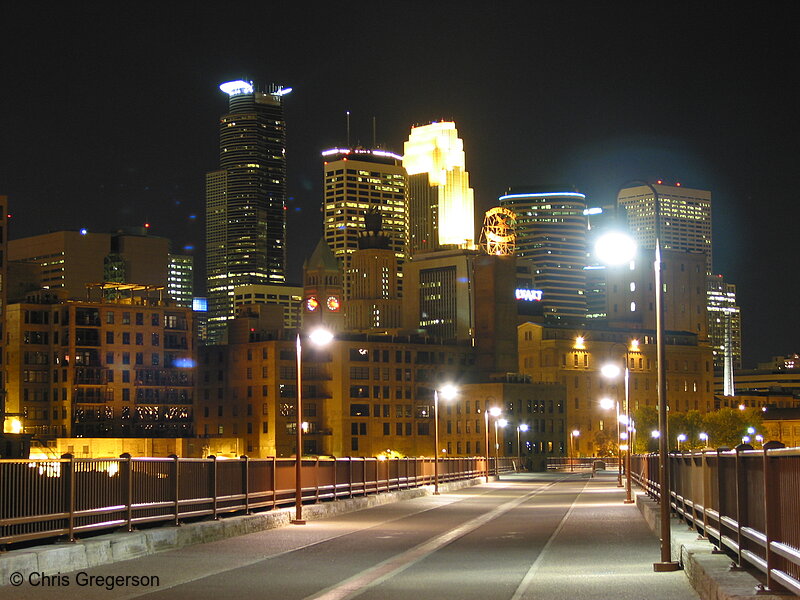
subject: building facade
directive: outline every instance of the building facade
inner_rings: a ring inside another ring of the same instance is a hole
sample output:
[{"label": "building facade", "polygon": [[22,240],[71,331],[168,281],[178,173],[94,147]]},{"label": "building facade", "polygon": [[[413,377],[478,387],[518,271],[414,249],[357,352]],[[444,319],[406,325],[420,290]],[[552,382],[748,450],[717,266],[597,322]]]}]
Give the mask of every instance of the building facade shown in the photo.
[{"label": "building facade", "polygon": [[469,175],[466,169],[463,142],[459,137],[454,122],[442,121],[412,128],[409,139],[404,146],[403,164],[409,177],[408,183],[409,253],[455,248],[472,248],[475,244],[474,193],[469,184]]},{"label": "building facade", "polygon": [[240,285],[285,283],[286,272],[285,212],[286,202],[286,136],[283,112],[283,96],[288,90],[275,85],[255,86],[251,82],[238,81],[222,84],[219,88],[229,96],[229,111],[221,117],[219,126],[220,154],[220,169],[206,175],[206,218],[208,322],[209,338],[213,343],[224,340],[226,322],[234,316],[233,287]]},{"label": "building facade", "polygon": [[348,331],[381,331],[398,330],[402,325],[400,289],[398,273],[398,260],[391,246],[391,235],[383,229],[381,214],[376,211],[365,214],[366,228],[359,233],[357,250],[352,254],[350,270],[351,289],[350,296],[345,305],[346,313],[345,325]]},{"label": "building facade", "polygon": [[24,430],[42,440],[51,440],[57,437],[184,437],[193,433],[194,368],[194,350],[191,309],[167,304],[146,296],[125,299],[118,302],[61,302],[50,291],[30,294],[26,302],[8,306],[7,383],[7,405],[11,412],[21,414]]},{"label": "building facade", "polygon": [[[624,413],[624,386],[621,378],[612,381],[601,377],[601,367],[611,362],[622,368],[627,363],[629,370],[629,399],[631,412],[646,406],[658,406],[655,331],[647,330],[591,327],[573,327],[551,324],[525,323],[519,327],[519,371],[535,381],[559,383],[564,387],[566,396],[563,414],[566,431],[579,430],[580,436],[574,440],[578,454],[592,455],[612,437],[616,444],[616,413],[601,408],[600,399],[607,397],[619,403]],[[697,336],[690,333],[666,331],[666,361],[667,401],[670,410],[681,412],[689,410],[709,411],[714,409],[713,380],[713,361],[710,347],[698,343]]]},{"label": "building facade", "polygon": [[587,228],[585,195],[573,190],[530,188],[511,188],[507,193],[499,198],[500,205],[513,211],[516,216],[516,256],[533,262],[535,275],[534,286],[542,291],[542,307],[545,318],[556,320],[582,319],[586,317],[586,280],[585,273],[587,248],[586,243]]},{"label": "building facade", "polygon": [[12,240],[8,243],[8,259],[21,266],[26,264],[32,268],[24,273],[28,281],[15,283],[14,290],[32,291],[41,288],[59,291],[64,299],[86,299],[87,285],[105,282],[130,283],[155,287],[167,288],[169,283],[169,239],[150,235],[145,228],[125,228],[112,233],[95,233],[84,230],[74,231],[60,231]]},{"label": "building facade", "polygon": [[408,224],[406,189],[407,176],[400,156],[384,150],[357,148],[334,148],[323,152],[324,169],[323,231],[325,240],[342,266],[344,277],[344,298],[349,300],[353,283],[350,271],[352,254],[358,249],[359,234],[365,230],[365,213],[376,212],[380,215],[383,230],[389,241],[389,246],[401,268],[407,254]]},{"label": "building facade", "polygon": [[735,371],[742,368],[741,312],[736,300],[736,285],[726,283],[722,275],[715,274],[708,277],[707,288],[707,300],[709,339],[713,349],[715,369],[722,372],[726,382],[725,393],[732,395],[734,390],[733,380]]},{"label": "building facade", "polygon": [[[659,197],[661,212],[662,249],[703,254],[705,258],[705,270],[709,275],[712,271],[712,232],[711,191],[690,188],[679,185],[666,185],[659,181],[653,185]],[[641,185],[620,190],[618,197],[618,203],[625,213],[629,230],[640,247],[653,249],[655,244],[655,202],[653,193],[649,186]]]}]

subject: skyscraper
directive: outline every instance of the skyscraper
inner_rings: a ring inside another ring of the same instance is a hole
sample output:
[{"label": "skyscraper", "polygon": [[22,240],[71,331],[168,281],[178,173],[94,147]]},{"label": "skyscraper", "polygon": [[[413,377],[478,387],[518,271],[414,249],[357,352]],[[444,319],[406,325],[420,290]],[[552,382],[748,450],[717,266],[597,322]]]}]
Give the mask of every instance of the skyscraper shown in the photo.
[{"label": "skyscraper", "polygon": [[475,241],[474,206],[474,193],[469,184],[469,175],[465,167],[465,156],[462,142],[453,122],[435,122],[428,125],[413,127],[404,148],[403,164],[409,176],[409,253],[438,250],[444,248],[473,248]]},{"label": "skyscraper", "polygon": [[[660,202],[662,226],[662,236],[661,245],[664,250],[673,250],[685,252],[702,252],[706,259],[706,273],[712,273],[712,238],[711,191],[683,187],[679,184],[672,186],[659,182],[652,185],[658,193]],[[639,245],[646,248],[654,248],[655,238],[655,204],[652,191],[648,186],[642,185],[620,190],[618,197],[619,206],[624,209],[631,234]]]},{"label": "skyscraper", "polygon": [[586,234],[585,195],[575,191],[562,188],[511,188],[506,195],[499,197],[500,205],[513,211],[516,215],[516,256],[533,262],[534,285],[542,291],[542,306],[545,317],[551,319],[582,318],[586,316],[585,276],[586,256]]},{"label": "skyscraper", "polygon": [[741,318],[740,309],[736,300],[736,286],[732,284],[727,284],[722,275],[716,274],[708,277],[707,282],[708,308],[708,323],[709,337],[713,350],[715,371],[723,371],[724,392],[726,396],[734,395],[734,370],[742,369],[741,324]]},{"label": "skyscraper", "polygon": [[[384,150],[359,148],[334,148],[323,152],[324,162],[324,180],[323,227],[325,240],[342,266],[344,274],[344,295],[346,299],[351,298],[352,277],[351,272],[351,256],[359,247],[359,236],[365,229],[365,215],[369,210],[380,214],[381,230],[386,237],[397,261],[402,265],[407,253],[408,221],[406,206],[406,173],[401,164],[402,157]],[[398,290],[402,291],[402,280]]]},{"label": "skyscraper", "polygon": [[401,327],[401,302],[398,290],[398,260],[391,248],[391,236],[383,227],[381,215],[378,211],[370,211],[365,216],[365,229],[359,232],[358,250],[352,254],[350,273],[352,280],[350,296],[346,303],[346,326],[349,331],[368,331],[397,329]]},{"label": "skyscraper", "polygon": [[229,111],[220,118],[220,169],[206,174],[206,222],[209,343],[224,342],[226,321],[233,318],[233,287],[237,285],[285,283],[286,264],[285,225],[286,181],[285,132],[282,96],[290,90],[273,84],[257,88],[252,82],[234,81],[221,84],[220,89],[229,95]]}]

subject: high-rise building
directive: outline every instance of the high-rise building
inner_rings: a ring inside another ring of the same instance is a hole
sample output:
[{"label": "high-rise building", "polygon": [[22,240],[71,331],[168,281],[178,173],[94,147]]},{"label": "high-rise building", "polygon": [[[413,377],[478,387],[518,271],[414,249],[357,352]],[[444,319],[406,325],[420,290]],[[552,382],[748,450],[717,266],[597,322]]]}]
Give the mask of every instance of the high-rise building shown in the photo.
[{"label": "high-rise building", "polygon": [[713,350],[715,371],[723,371],[724,383],[724,395],[729,396],[734,395],[734,370],[742,369],[741,326],[741,316],[739,307],[736,301],[736,286],[732,284],[727,284],[722,275],[716,274],[708,277],[707,300],[709,339]]},{"label": "high-rise building", "polygon": [[477,368],[485,374],[511,372],[516,370],[516,345],[515,334],[517,326],[516,271],[516,259],[512,256],[487,255],[475,250],[452,250],[414,254],[406,265],[406,291],[403,302],[403,326],[409,330],[423,330],[430,336],[448,343],[466,343],[474,348]]},{"label": "high-rise building", "polygon": [[403,164],[409,176],[409,253],[452,248],[471,248],[475,245],[474,194],[469,184],[469,175],[466,170],[463,144],[453,122],[435,122],[428,125],[413,127],[404,148]]},{"label": "high-rise building", "polygon": [[168,254],[168,272],[167,291],[170,298],[174,301],[177,306],[189,307],[193,307],[193,256],[188,255]]},{"label": "high-rise building", "polygon": [[[702,345],[707,343],[708,335],[707,327],[705,257],[700,253],[663,250],[662,255],[662,283],[666,291],[664,295],[664,327],[669,330],[689,332],[696,335]],[[633,329],[656,329],[656,321],[654,285],[653,250],[640,249],[638,258],[626,264],[607,267],[606,274],[607,319],[610,327],[623,327]]]},{"label": "high-rise building", "polygon": [[[350,298],[352,283],[350,271],[352,254],[358,247],[359,234],[365,230],[365,212],[374,210],[380,214],[384,234],[388,238],[389,246],[400,266],[406,257],[408,233],[408,217],[406,209],[406,173],[401,163],[402,157],[384,150],[359,148],[334,148],[323,152],[324,161],[324,178],[323,227],[325,240],[342,266],[344,274],[344,298]],[[398,286],[402,293],[402,280]]]},{"label": "high-rise building", "polygon": [[533,262],[535,275],[534,286],[542,291],[542,308],[545,318],[559,320],[586,317],[585,277],[587,224],[585,195],[576,191],[559,188],[510,188],[507,193],[499,198],[500,205],[513,211],[516,216],[516,256]]},{"label": "high-rise building", "polygon": [[[662,249],[686,252],[700,252],[706,257],[706,273],[712,273],[712,236],[711,191],[683,187],[679,184],[667,185],[660,182],[652,184],[659,196],[661,213]],[[619,206],[625,210],[629,229],[637,244],[645,248],[655,248],[655,204],[652,190],[647,186],[641,185],[620,190],[618,197]]]},{"label": "high-rise building", "polygon": [[233,289],[237,285],[285,283],[286,266],[285,221],[286,186],[285,127],[283,112],[283,95],[290,90],[276,85],[255,86],[252,82],[235,81],[221,84],[220,89],[229,95],[229,111],[220,118],[220,169],[206,175],[206,223],[209,337],[212,344],[224,341],[226,322],[234,316]]},{"label": "high-rise building", "polygon": [[391,235],[383,229],[381,213],[375,211],[365,214],[365,229],[359,232],[358,249],[352,254],[350,274],[352,283],[350,297],[346,302],[346,328],[350,331],[386,331],[401,328],[401,301],[399,293],[398,262],[396,255],[391,248]]},{"label": "high-rise building", "polygon": [[[168,287],[169,239],[150,235],[145,228],[127,228],[111,233],[95,233],[84,230],[74,231],[60,231],[11,240],[8,245],[8,260],[17,263],[25,263],[32,267],[28,290],[42,288],[60,291],[65,299],[86,299],[86,285],[104,282],[125,283],[164,288]],[[15,292],[21,288],[16,281],[14,287]]]},{"label": "high-rise building", "polygon": [[273,305],[280,306],[283,314],[283,326],[288,329],[298,328],[301,324],[301,313],[303,290],[302,286],[288,285],[248,285],[246,286],[237,286],[234,290],[234,304],[236,309],[246,305]]}]

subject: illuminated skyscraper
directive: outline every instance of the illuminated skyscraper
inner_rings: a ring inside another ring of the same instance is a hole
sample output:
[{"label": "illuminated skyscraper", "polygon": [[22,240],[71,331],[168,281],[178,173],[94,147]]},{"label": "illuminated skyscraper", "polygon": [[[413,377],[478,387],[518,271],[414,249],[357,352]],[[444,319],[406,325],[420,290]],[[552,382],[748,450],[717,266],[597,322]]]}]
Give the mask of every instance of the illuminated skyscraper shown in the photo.
[{"label": "illuminated skyscraper", "polygon": [[708,299],[708,334],[713,350],[715,371],[723,371],[724,395],[729,396],[734,395],[734,371],[742,368],[741,325],[741,318],[740,309],[736,300],[736,286],[732,284],[727,284],[722,275],[716,274],[708,277],[707,295]]},{"label": "illuminated skyscraper", "polygon": [[[406,259],[408,231],[408,220],[406,208],[406,173],[401,164],[401,157],[385,150],[357,148],[334,148],[321,153],[324,158],[324,194],[323,219],[324,239],[342,266],[344,274],[344,298],[350,298],[352,285],[351,256],[359,247],[359,235],[365,231],[365,214],[369,211],[375,211],[380,215],[381,231],[388,239],[389,247],[400,265]],[[399,291],[402,292],[402,280],[398,280]]]},{"label": "illuminated skyscraper", "polygon": [[404,148],[403,164],[409,176],[409,253],[438,250],[444,248],[473,248],[475,240],[474,207],[474,194],[469,185],[469,175],[465,167],[465,156],[462,142],[453,122],[435,122],[428,125],[413,127]]},{"label": "illuminated skyscraper", "polygon": [[[662,249],[667,250],[703,253],[706,259],[706,273],[712,273],[712,241],[711,192],[706,190],[693,189],[676,185],[666,185],[659,182],[652,185],[659,194],[662,225]],[[647,248],[654,248],[655,236],[655,205],[652,191],[647,186],[641,185],[620,190],[618,198],[619,206],[625,210],[628,225],[632,235],[640,246]]]},{"label": "illuminated skyscraper", "polygon": [[498,200],[501,206],[513,211],[516,216],[516,256],[533,262],[534,286],[542,292],[542,307],[544,315],[549,319],[582,318],[586,316],[585,276],[586,256],[586,207],[584,194],[560,188],[513,188]]},{"label": "illuminated skyscraper", "polygon": [[239,285],[284,283],[286,266],[285,227],[286,183],[285,134],[282,98],[289,90],[272,84],[258,89],[251,82],[235,81],[222,84],[219,88],[229,96],[229,112],[220,118],[220,169],[206,175],[206,223],[209,343],[221,343],[224,339],[226,322],[234,316],[233,287]]}]

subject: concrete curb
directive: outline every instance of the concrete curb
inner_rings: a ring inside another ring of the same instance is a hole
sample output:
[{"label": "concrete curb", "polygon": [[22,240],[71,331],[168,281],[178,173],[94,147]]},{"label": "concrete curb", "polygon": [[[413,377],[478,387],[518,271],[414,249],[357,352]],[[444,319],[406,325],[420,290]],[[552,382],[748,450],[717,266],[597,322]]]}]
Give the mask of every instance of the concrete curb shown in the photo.
[{"label": "concrete curb", "polygon": [[[797,596],[785,594],[757,592],[756,586],[761,583],[757,578],[746,570],[731,570],[732,560],[727,554],[713,553],[714,547],[708,540],[699,537],[696,531],[689,529],[685,521],[673,518],[671,522],[671,542],[672,558],[680,563],[690,583],[703,600],[787,600]],[[642,492],[636,492],[636,504],[648,525],[655,534],[660,538],[660,516],[659,505]]]},{"label": "concrete curb", "polygon": [[[12,551],[0,555],[0,586],[8,585],[11,573],[20,573],[27,579],[28,575],[35,572],[51,574],[64,573],[137,558],[190,545],[211,542],[288,525],[294,514],[294,506],[254,514],[220,518],[215,521],[207,521],[185,524],[179,527],[165,526],[139,531],[106,534],[71,543],[59,543]],[[303,506],[303,515],[306,520],[315,520],[433,494],[433,485],[325,502]],[[475,478],[467,480],[441,483],[439,487],[443,491],[453,491],[482,483],[484,478]]]}]

